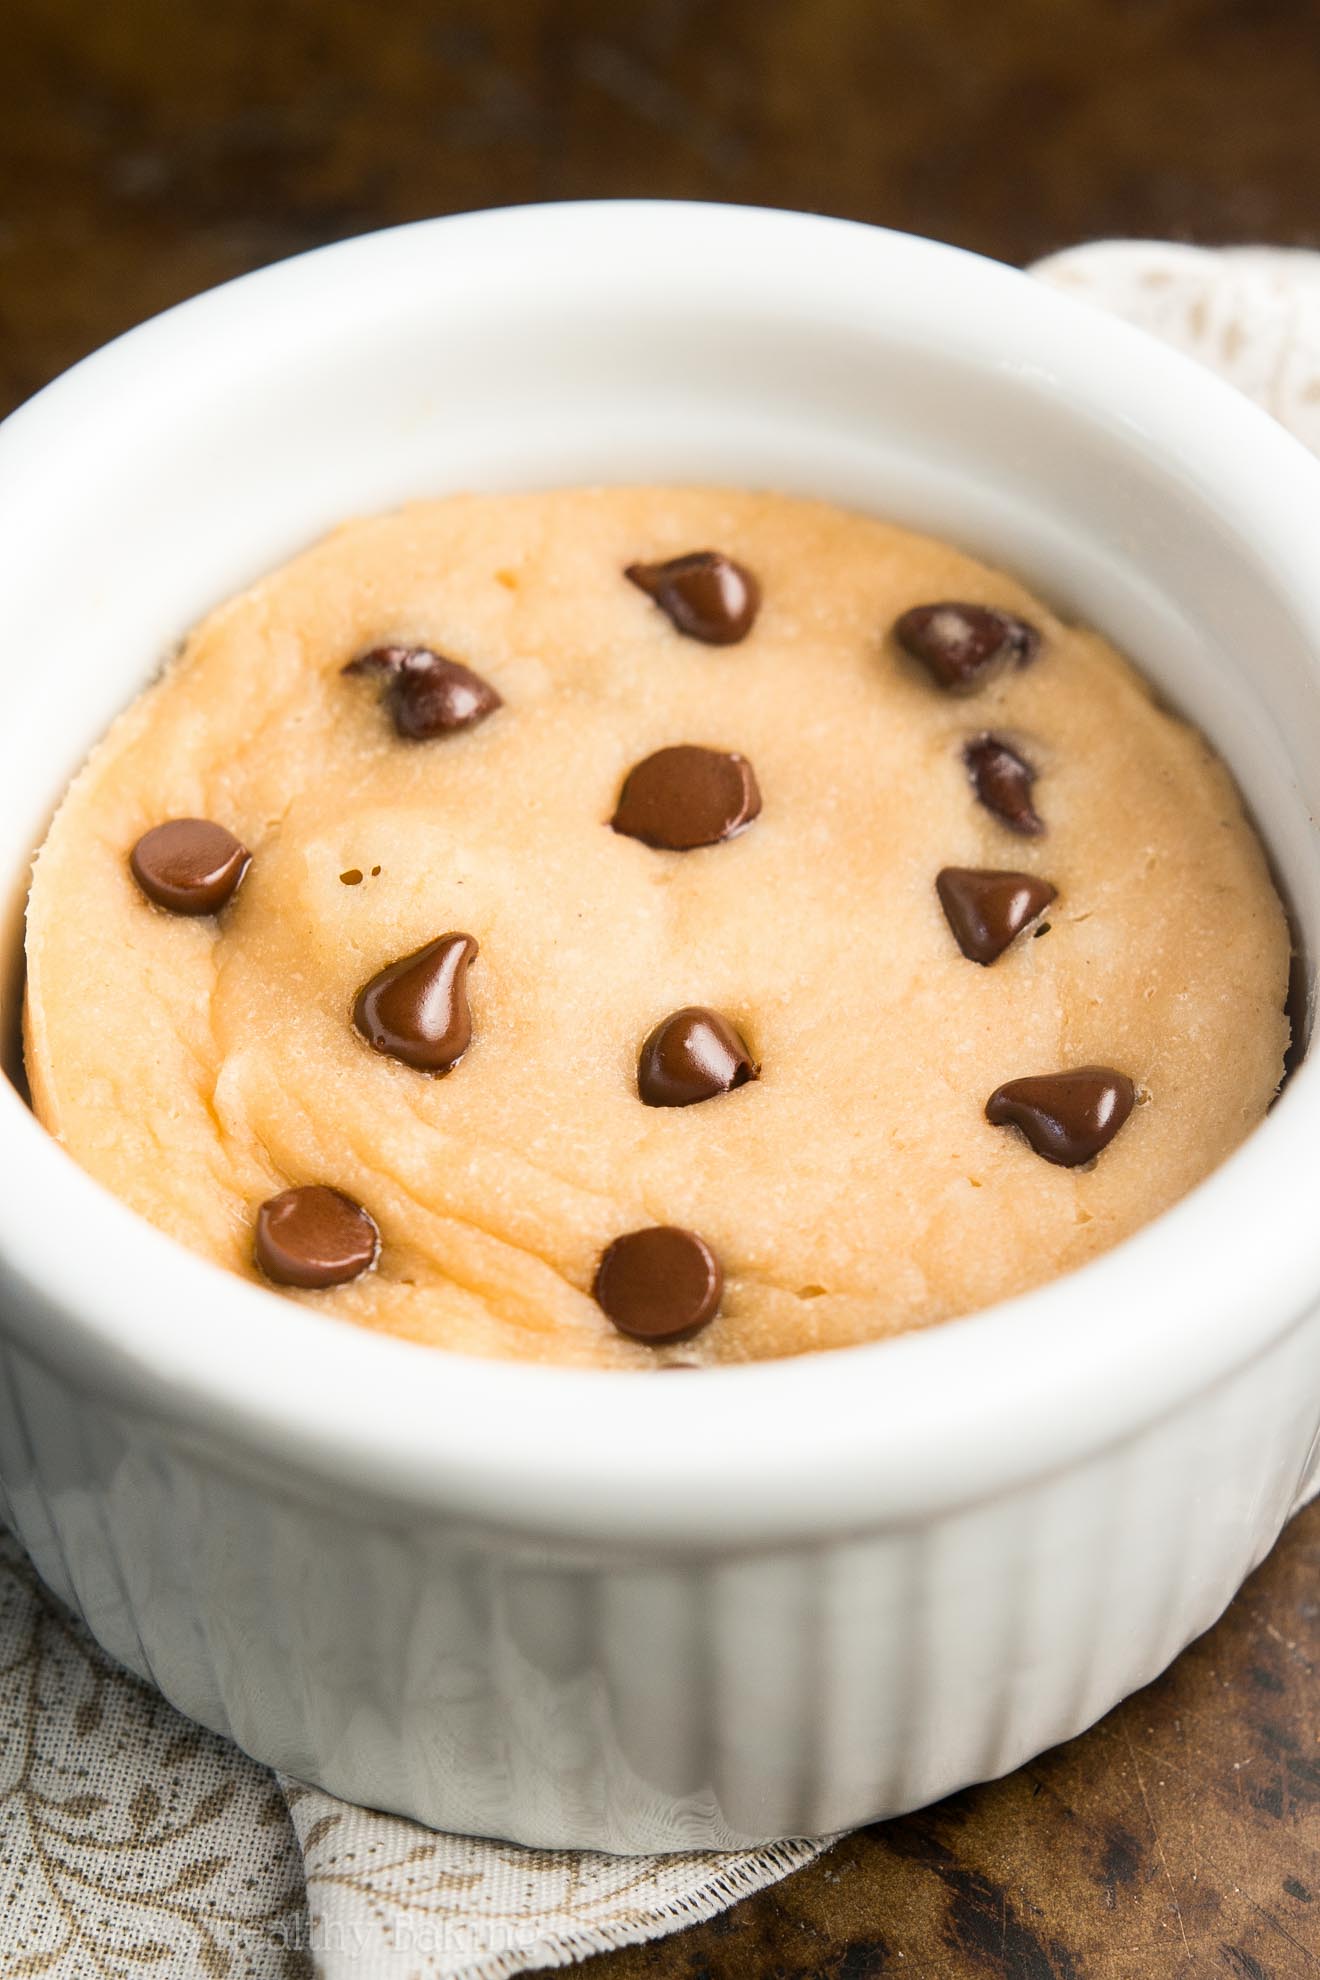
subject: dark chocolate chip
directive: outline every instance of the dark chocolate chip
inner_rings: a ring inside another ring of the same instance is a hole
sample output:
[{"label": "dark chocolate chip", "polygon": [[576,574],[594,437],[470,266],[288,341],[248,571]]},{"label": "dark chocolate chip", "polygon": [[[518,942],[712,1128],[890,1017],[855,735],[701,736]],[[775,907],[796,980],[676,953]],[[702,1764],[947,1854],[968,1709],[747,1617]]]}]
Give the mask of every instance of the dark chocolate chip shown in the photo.
[{"label": "dark chocolate chip", "polygon": [[1026,621],[997,608],[957,601],[943,601],[911,608],[897,619],[893,633],[901,648],[924,666],[936,684],[945,690],[962,696],[978,691],[1009,663],[1024,665],[1034,659],[1041,643],[1039,631]]},{"label": "dark chocolate chip", "polygon": [[636,1230],[615,1240],[601,1256],[593,1290],[595,1299],[619,1331],[637,1340],[659,1344],[691,1336],[707,1324],[717,1313],[723,1289],[723,1273],[719,1261],[704,1240],[691,1231],[670,1225]]},{"label": "dark chocolate chip", "polygon": [[723,645],[740,642],[752,628],[760,603],[760,586],[751,572],[721,553],[701,550],[655,564],[635,563],[626,568],[625,576],[658,603],[680,633],[708,644]]},{"label": "dark chocolate chip", "polygon": [[375,1050],[426,1073],[445,1074],[457,1063],[471,1043],[472,1023],[466,988],[467,970],[479,951],[475,939],[463,933],[449,933],[383,968],[359,990],[352,1013],[356,1027]]},{"label": "dark chocolate chip", "polygon": [[261,1204],[256,1222],[255,1255],[259,1267],[274,1283],[307,1289],[321,1289],[346,1283],[364,1274],[375,1262],[379,1249],[379,1233],[373,1219],[359,1204],[338,1190],[321,1184],[288,1189]]},{"label": "dark chocolate chip", "polygon": [[945,916],[963,954],[979,964],[989,965],[999,957],[1019,933],[1056,897],[1057,891],[1051,883],[1036,876],[1015,871],[945,868],[936,876],[936,887]]},{"label": "dark chocolate chip", "polygon": [[423,647],[387,646],[370,650],[345,666],[343,673],[382,676],[386,683],[384,697],[399,735],[408,739],[425,740],[473,727],[502,706],[502,698],[490,684],[466,666]]},{"label": "dark chocolate chip", "polygon": [[662,749],[638,763],[626,777],[611,824],[615,831],[657,848],[683,851],[717,843],[737,835],[761,813],[761,796],[751,764],[742,755],[691,745],[678,745]]},{"label": "dark chocolate chip", "polygon": [[654,1107],[683,1107],[724,1094],[756,1078],[758,1070],[742,1038],[723,1015],[703,1007],[683,1007],[662,1021],[647,1037],[640,1053],[638,1072],[638,1092],[644,1103]]},{"label": "dark chocolate chip", "polygon": [[1284,1055],[1282,1080],[1276,1099],[1306,1057],[1311,1035],[1311,967],[1307,954],[1300,944],[1295,918],[1291,912],[1289,918],[1294,944],[1291,957],[1283,1011],[1289,1027],[1289,1041]]},{"label": "dark chocolate chip", "polygon": [[230,899],[249,865],[249,854],[233,834],[218,824],[198,818],[180,818],[152,827],[137,842],[130,855],[130,869],[140,889],[152,902],[178,915],[199,916],[214,913]]},{"label": "dark chocolate chip", "polygon": [[977,797],[981,803],[1011,829],[1025,836],[1038,836],[1044,833],[1046,825],[1033,806],[1031,794],[1037,775],[1035,768],[1003,738],[985,733],[969,741],[964,748],[964,759]]},{"label": "dark chocolate chip", "polygon": [[996,1089],[985,1106],[986,1117],[992,1124],[1016,1127],[1038,1155],[1057,1165],[1074,1168],[1091,1160],[1107,1147],[1130,1116],[1136,1097],[1132,1080],[1122,1073],[1104,1066],[1086,1066],[1076,1070],[1012,1080]]}]

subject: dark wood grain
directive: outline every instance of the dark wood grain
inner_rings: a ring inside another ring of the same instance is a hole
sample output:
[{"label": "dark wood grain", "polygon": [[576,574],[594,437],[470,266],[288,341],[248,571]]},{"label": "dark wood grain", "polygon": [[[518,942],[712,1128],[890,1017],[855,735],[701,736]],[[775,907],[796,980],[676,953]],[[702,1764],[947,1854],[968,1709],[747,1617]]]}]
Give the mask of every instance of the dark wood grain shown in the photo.
[{"label": "dark wood grain", "polygon": [[0,409],[15,402],[79,355],[154,310],[254,265],[358,230],[452,209],[525,200],[637,194],[741,200],[825,210],[921,231],[1017,261],[1090,235],[1125,233],[1303,242],[1320,239],[1320,15],[1313,0],[621,0],[382,0],[7,0],[0,56]]},{"label": "dark wood grain", "polygon": [[[910,228],[1017,261],[1098,234],[1320,243],[1320,8],[1311,0],[589,0],[211,0],[7,0],[0,43],[0,411],[8,409],[77,357],[157,309],[268,260],[364,229],[479,204],[608,195],[682,196],[807,207]],[[1138,1980],[1204,1974],[1270,1980],[1320,1969],[1320,1509],[1300,1519],[1218,1628],[1159,1682],[1084,1737],[1006,1781],[850,1839],[793,1880],[678,1938],[592,1963],[598,1980],[867,1980],[882,1974],[925,1980]]]}]

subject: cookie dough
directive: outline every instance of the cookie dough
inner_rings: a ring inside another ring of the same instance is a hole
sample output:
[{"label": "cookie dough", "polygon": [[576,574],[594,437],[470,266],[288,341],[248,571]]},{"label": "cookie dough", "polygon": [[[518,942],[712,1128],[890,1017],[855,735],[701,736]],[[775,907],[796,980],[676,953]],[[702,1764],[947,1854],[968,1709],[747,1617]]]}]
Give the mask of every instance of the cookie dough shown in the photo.
[{"label": "cookie dough", "polygon": [[[27,1066],[38,1116],[81,1164],[159,1228],[239,1274],[271,1277],[327,1315],[463,1352],[613,1366],[742,1360],[852,1344],[969,1312],[1083,1264],[1169,1206],[1235,1148],[1263,1116],[1283,1074],[1290,934],[1262,852],[1224,766],[1104,641],[949,546],[822,504],[749,493],[643,487],[447,499],[349,525],[213,614],[110,732],[70,788],[36,865],[28,918]],[[657,1270],[684,1280],[684,1342],[653,1297]]]}]

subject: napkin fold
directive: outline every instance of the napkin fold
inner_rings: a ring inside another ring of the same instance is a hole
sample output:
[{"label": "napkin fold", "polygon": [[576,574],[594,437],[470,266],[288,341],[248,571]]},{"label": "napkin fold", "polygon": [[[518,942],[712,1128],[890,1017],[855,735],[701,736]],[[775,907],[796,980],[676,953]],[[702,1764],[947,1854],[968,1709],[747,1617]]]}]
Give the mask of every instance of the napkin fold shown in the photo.
[{"label": "napkin fold", "polygon": [[[315,1971],[332,1980],[495,1980],[656,1937],[709,1917],[812,1860],[827,1841],[792,1841],[750,1851],[633,1858],[538,1849],[432,1832],[414,1823],[348,1805],[318,1790],[280,1778],[178,1715],[156,1693],[108,1659],[39,1583],[14,1542],[0,1534],[0,1968],[10,1980],[42,1975],[52,1980],[297,1980]],[[1218,371],[1320,453],[1320,254],[1260,249],[1207,250],[1156,243],[1107,242],[1058,253],[1032,271],[1041,279],[1129,319]]]}]

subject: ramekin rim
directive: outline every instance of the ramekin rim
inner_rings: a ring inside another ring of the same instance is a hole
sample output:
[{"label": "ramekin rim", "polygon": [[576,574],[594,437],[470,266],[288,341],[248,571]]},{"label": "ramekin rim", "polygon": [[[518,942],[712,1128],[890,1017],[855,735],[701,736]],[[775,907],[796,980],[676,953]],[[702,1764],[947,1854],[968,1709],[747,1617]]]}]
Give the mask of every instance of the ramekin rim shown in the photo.
[{"label": "ramekin rim", "polygon": [[[377,1336],[289,1303],[190,1254],[120,1205],[52,1143],[9,1086],[0,1093],[0,1167],[13,1175],[0,1199],[0,1258],[34,1296],[29,1311],[4,1317],[15,1338],[40,1323],[42,1351],[118,1374],[145,1402],[256,1451],[346,1481],[484,1515],[621,1535],[763,1533],[836,1526],[882,1505],[894,1516],[954,1497],[966,1498],[1109,1440],[1261,1349],[1320,1296],[1320,1231],[1309,1216],[1304,1180],[1320,1104],[1320,1072],[1303,1065],[1269,1117],[1230,1159],[1172,1209],[1093,1263],[1016,1300],[892,1340],[658,1385],[621,1373],[483,1361]],[[1247,459],[1257,464],[1255,504],[1269,508],[1251,531],[1320,651],[1320,591],[1304,518],[1320,509],[1320,463],[1228,386],[1131,328],[960,249],[819,216],[673,202],[588,202],[447,216],[318,249],[194,298],[97,351],[14,414],[0,434],[0,479],[40,449],[46,423],[107,396],[116,372],[156,362],[160,347],[233,312],[236,291],[282,308],[281,288],[346,282],[354,264],[440,241],[451,269],[466,237],[536,234],[600,246],[618,231],[698,229],[730,259],[811,234],[843,289],[883,266],[976,289],[982,338],[1009,317],[1049,339],[1053,378],[1076,393],[1087,367],[1111,385],[1110,416],[1147,445],[1155,438],[1207,486],[1230,492]],[[1225,1242],[1252,1195],[1272,1234],[1265,1258]],[[1178,1283],[1160,1330],[1148,1329],[1153,1284]],[[82,1233],[80,1246],[42,1243],[60,1225]]]}]

